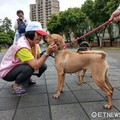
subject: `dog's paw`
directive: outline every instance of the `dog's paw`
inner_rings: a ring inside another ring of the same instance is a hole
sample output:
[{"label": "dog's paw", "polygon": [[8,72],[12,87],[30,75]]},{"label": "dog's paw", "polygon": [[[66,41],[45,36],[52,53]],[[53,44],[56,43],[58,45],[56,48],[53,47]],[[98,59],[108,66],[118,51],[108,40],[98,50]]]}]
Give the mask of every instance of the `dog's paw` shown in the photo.
[{"label": "dog's paw", "polygon": [[61,94],[57,93],[53,95],[53,99],[54,98],[58,99],[60,95]]},{"label": "dog's paw", "polygon": [[77,81],[77,84],[80,85],[87,83],[86,81]]},{"label": "dog's paw", "polygon": [[112,107],[112,105],[105,104],[103,107],[106,109],[111,109]]},{"label": "dog's paw", "polygon": [[83,84],[81,83],[83,82],[77,81],[75,82],[79,85]]}]

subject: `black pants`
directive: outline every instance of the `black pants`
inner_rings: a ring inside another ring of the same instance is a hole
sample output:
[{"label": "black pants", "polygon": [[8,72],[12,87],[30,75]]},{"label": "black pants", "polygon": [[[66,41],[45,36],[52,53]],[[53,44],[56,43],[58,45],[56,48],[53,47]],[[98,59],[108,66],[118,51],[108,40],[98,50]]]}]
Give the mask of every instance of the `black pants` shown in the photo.
[{"label": "black pants", "polygon": [[39,77],[42,75],[47,68],[47,66],[48,65],[44,64],[40,67],[39,72],[38,74],[34,74],[34,69],[27,64],[23,64],[19,65],[14,68],[3,78],[5,81],[10,81],[8,82],[12,81],[10,82],[15,81],[16,84],[20,84],[28,80],[28,78],[29,80],[31,76],[34,75],[38,76]]}]

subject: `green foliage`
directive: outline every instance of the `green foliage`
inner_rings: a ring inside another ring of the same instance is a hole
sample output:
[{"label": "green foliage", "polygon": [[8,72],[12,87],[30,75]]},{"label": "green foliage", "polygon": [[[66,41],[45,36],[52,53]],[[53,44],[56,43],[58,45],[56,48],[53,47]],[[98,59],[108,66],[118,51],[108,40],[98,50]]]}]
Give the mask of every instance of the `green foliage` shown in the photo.
[{"label": "green foliage", "polygon": [[2,32],[6,32],[10,30],[12,26],[11,20],[9,20],[6,16],[2,22],[2,26],[1,24],[2,30]]},{"label": "green foliage", "polygon": [[62,26],[59,20],[59,16],[57,15],[52,15],[51,18],[48,23],[47,28],[50,33],[60,33],[62,30],[61,31],[62,27]]},{"label": "green foliage", "polygon": [[[84,34],[100,25],[105,22],[109,20],[110,16],[115,9],[119,6],[119,0],[86,0],[82,6],[81,8],[70,8],[67,10],[63,11],[56,15],[53,15],[49,21],[48,24],[48,32],[49,30],[51,34],[52,33],[64,34],[67,40],[70,40],[70,34],[73,33],[74,35],[74,37],[79,37]],[[83,38],[86,40],[93,40],[95,36],[96,36],[98,43],[102,41],[101,38],[101,34],[104,38],[105,30],[108,29],[109,36],[111,37],[110,40],[111,40],[113,32],[112,26],[106,27],[105,25],[105,27],[101,29],[95,33],[88,36],[89,37]],[[120,31],[120,26],[117,22],[117,24],[119,28]],[[100,44],[102,44],[101,42]]]},{"label": "green foliage", "polygon": [[11,24],[11,19],[10,21],[7,17],[2,21],[1,19],[0,33],[0,46],[2,44],[6,45],[4,44],[8,45],[11,45],[13,42],[15,33],[12,29],[11,31],[12,24],[11,26],[12,22]]},{"label": "green foliage", "polygon": [[13,40],[14,40],[15,32],[14,31],[10,29],[11,30],[7,31],[8,36]]},{"label": "green foliage", "polygon": [[13,41],[8,34],[4,33],[0,33],[0,46],[2,44],[6,45],[4,44],[11,45]]}]

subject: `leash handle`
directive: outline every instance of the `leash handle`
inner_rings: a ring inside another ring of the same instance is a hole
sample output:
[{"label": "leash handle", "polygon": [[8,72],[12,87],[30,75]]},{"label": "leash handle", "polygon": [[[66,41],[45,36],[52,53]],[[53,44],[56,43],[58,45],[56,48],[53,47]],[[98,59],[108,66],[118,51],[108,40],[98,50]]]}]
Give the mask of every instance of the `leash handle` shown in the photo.
[{"label": "leash handle", "polygon": [[107,21],[96,28],[87,33],[80,37],[75,40],[76,41],[77,41],[93,33],[103,27],[111,23],[112,21],[113,20],[109,20]]}]

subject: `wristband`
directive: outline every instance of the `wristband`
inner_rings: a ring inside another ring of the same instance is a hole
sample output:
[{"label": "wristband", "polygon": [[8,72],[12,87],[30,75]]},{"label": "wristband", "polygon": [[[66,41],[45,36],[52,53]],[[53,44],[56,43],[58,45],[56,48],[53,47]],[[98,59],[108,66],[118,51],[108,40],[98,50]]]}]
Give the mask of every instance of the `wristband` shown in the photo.
[{"label": "wristband", "polygon": [[50,55],[45,52],[43,55],[46,57],[48,57]]}]

